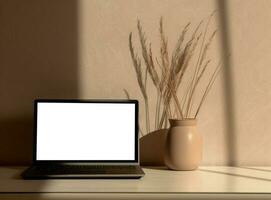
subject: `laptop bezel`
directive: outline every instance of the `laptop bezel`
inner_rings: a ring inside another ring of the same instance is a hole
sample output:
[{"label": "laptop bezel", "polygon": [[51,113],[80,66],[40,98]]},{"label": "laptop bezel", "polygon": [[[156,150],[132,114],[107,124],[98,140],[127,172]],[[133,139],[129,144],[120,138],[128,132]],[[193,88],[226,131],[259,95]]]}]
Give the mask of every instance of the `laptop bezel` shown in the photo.
[{"label": "laptop bezel", "polygon": [[[34,102],[34,110],[33,139],[33,164],[36,165],[45,164],[43,165],[52,164],[67,164],[71,165],[74,164],[78,164],[83,165],[81,164],[92,165],[115,165],[113,164],[122,165],[139,165],[139,144],[138,129],[139,131],[138,125],[139,127],[138,120],[138,101],[134,99],[127,100],[119,99],[35,99]],[[129,104],[134,104],[135,106],[135,160],[37,160],[37,119],[38,103],[98,103]]]}]

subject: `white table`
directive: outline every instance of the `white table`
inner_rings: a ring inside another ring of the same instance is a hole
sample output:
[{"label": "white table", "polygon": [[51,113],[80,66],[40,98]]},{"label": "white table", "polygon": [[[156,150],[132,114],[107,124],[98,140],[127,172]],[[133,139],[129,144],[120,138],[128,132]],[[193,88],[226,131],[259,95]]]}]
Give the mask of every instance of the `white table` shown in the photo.
[{"label": "white table", "polygon": [[171,171],[164,168],[143,168],[146,174],[142,179],[131,180],[123,179],[91,179],[39,180],[21,180],[20,173],[26,167],[0,167],[0,199],[94,199],[158,199],[216,199],[271,199],[271,167],[201,167],[195,171]]}]

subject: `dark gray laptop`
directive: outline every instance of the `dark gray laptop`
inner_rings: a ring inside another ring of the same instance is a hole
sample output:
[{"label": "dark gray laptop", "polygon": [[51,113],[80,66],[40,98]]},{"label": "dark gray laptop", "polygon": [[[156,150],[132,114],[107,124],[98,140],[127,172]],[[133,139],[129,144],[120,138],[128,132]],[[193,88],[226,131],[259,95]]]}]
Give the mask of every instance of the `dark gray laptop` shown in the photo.
[{"label": "dark gray laptop", "polygon": [[145,175],[139,165],[138,122],[138,102],[135,100],[34,100],[34,123],[33,164],[22,173],[22,177],[28,179],[55,178],[139,178]]}]

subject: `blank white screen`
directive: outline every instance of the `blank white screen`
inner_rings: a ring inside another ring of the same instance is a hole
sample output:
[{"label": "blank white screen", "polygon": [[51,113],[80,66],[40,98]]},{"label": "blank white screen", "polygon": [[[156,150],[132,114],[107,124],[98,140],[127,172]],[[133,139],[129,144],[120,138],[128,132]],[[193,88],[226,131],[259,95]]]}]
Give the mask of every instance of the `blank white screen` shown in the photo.
[{"label": "blank white screen", "polygon": [[37,146],[36,159],[39,160],[131,160],[135,160],[135,104],[117,103],[53,103],[39,102],[37,105]]}]

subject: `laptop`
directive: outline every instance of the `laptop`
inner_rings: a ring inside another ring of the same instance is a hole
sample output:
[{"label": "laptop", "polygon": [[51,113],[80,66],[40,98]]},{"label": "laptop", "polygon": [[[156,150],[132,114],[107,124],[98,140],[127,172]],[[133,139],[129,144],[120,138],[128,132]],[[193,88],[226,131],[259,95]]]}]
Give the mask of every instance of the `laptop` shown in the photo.
[{"label": "laptop", "polygon": [[138,122],[138,104],[137,100],[45,100],[40,99],[34,101],[34,131],[33,154],[33,161],[32,165],[22,173],[22,177],[26,179],[69,178],[139,178],[145,175],[139,164]]}]

